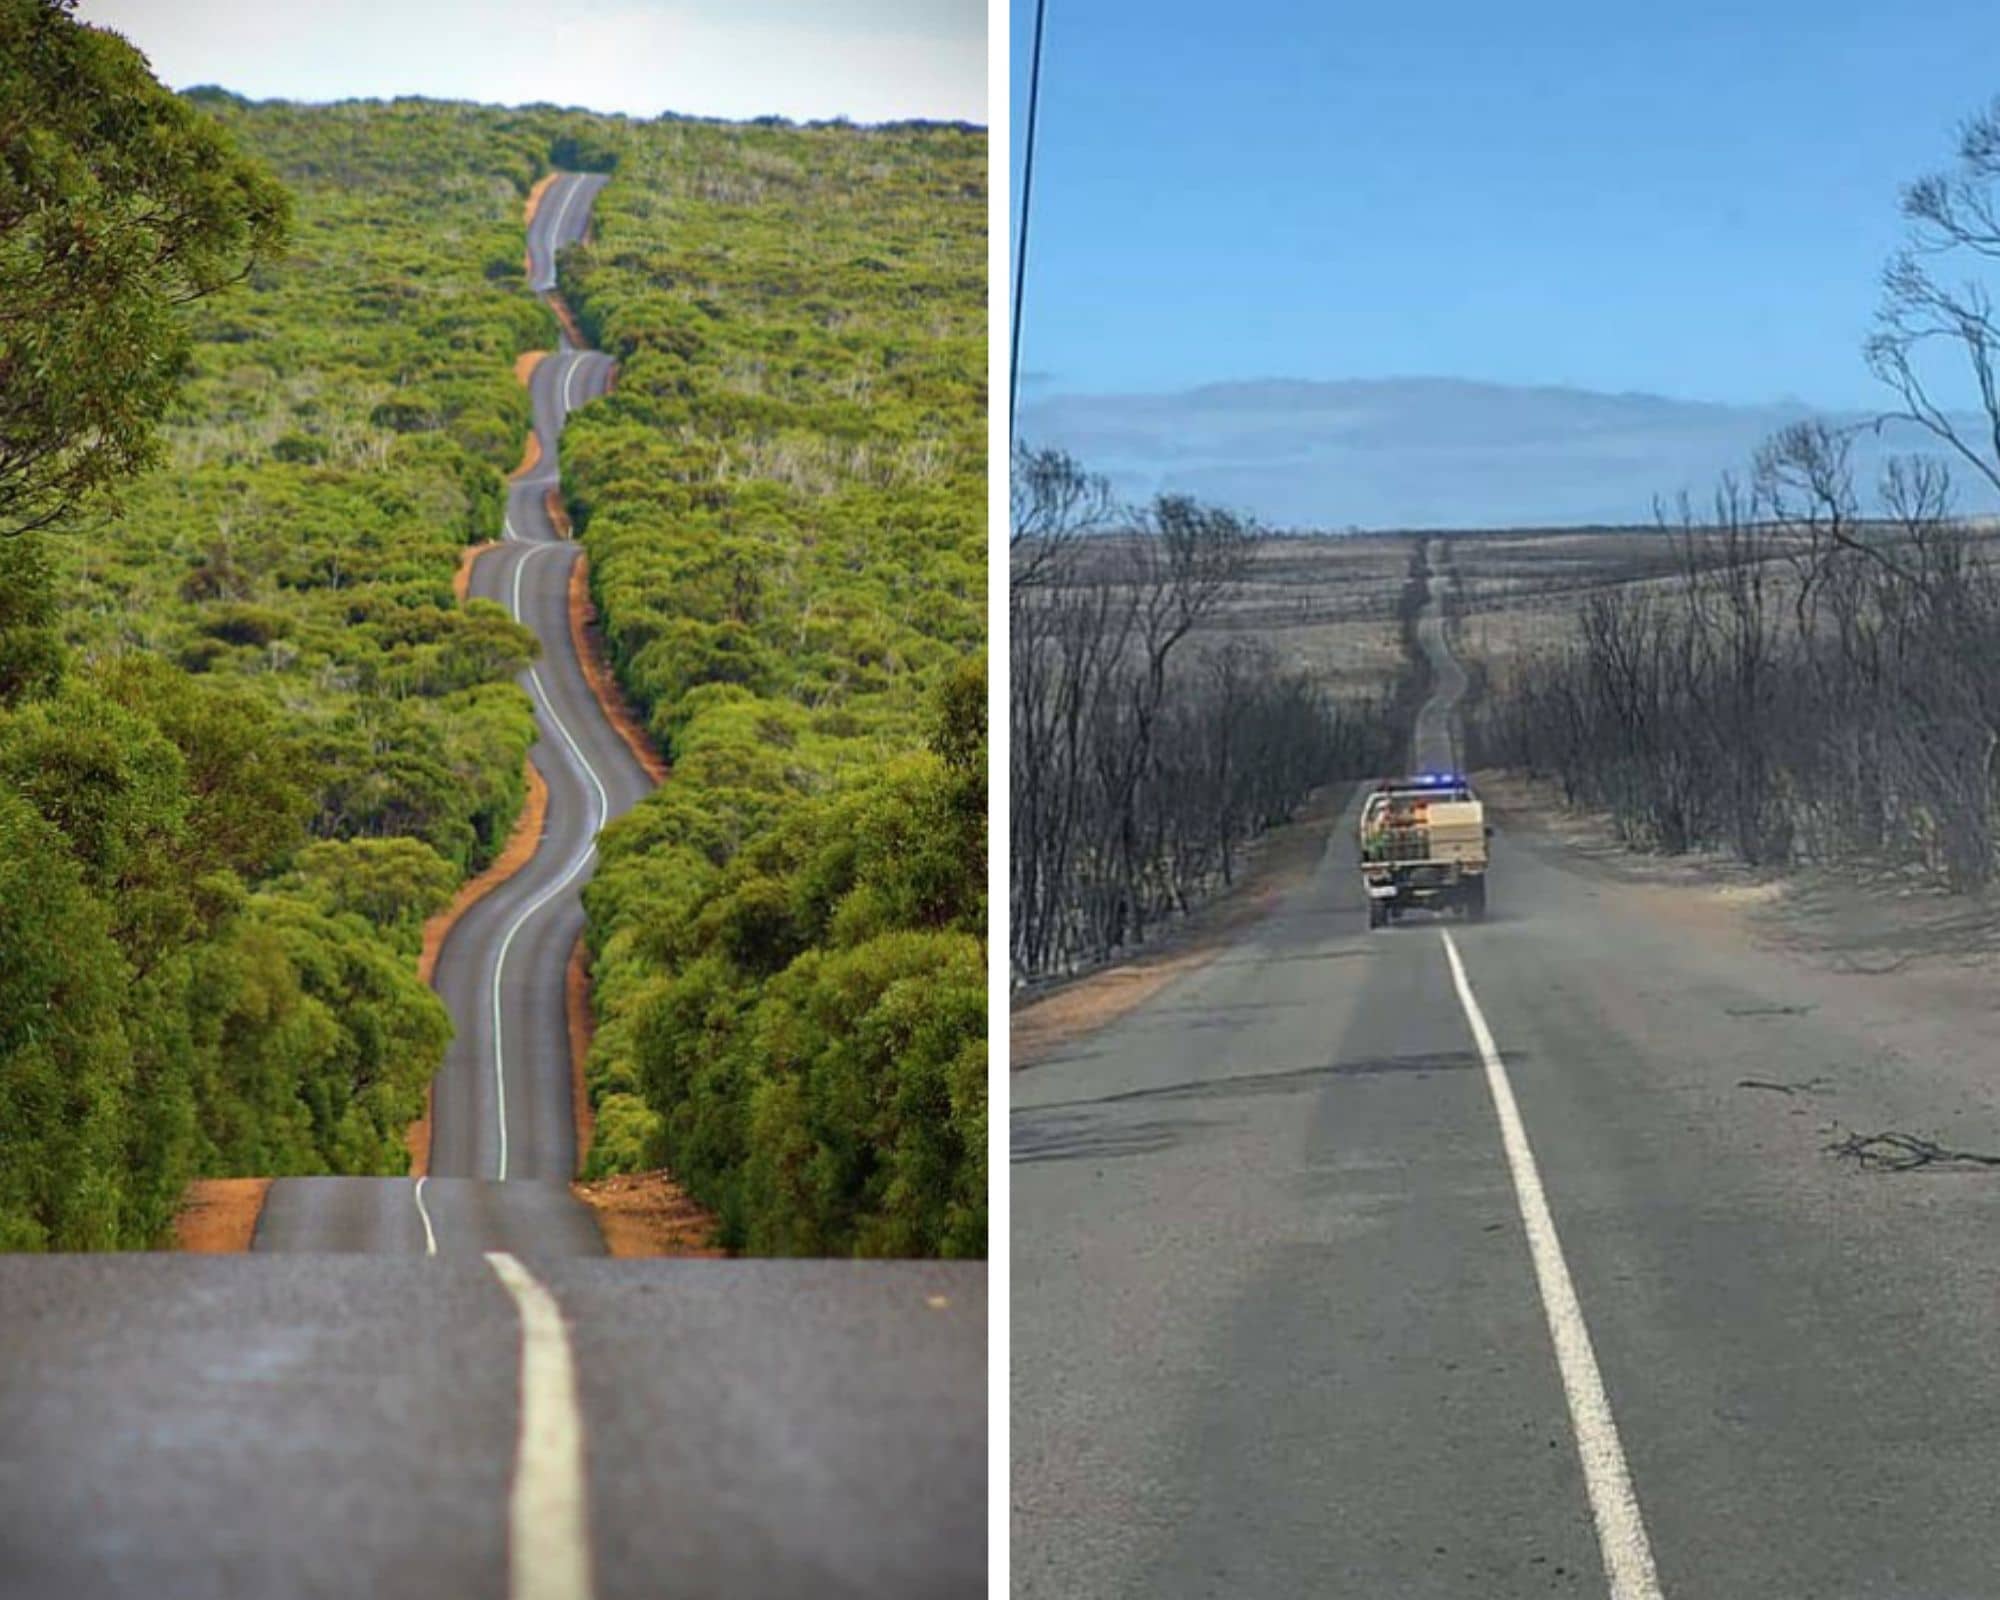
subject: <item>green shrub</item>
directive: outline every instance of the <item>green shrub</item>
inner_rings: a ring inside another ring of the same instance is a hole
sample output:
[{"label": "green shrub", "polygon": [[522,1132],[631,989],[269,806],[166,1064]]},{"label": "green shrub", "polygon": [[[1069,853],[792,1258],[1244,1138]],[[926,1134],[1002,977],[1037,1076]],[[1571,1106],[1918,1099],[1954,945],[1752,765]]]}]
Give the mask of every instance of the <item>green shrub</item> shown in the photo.
[{"label": "green shrub", "polygon": [[983,645],[985,546],[984,137],[962,129],[669,125],[634,130],[598,203],[593,242],[563,260],[564,289],[594,338],[623,362],[615,395],[577,415],[564,435],[563,465],[615,668],[675,766],[668,784],[604,836],[600,873],[586,895],[600,1028],[587,1073],[600,1114],[592,1170],[664,1164],[721,1217],[726,1243],[759,1252],[978,1255],[985,1250],[985,755]]}]

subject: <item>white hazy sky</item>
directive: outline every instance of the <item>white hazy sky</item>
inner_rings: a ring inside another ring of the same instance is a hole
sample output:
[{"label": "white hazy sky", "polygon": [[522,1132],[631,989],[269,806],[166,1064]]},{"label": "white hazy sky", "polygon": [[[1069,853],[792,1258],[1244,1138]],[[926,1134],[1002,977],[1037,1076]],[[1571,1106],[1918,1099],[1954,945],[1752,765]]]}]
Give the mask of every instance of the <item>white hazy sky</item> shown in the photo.
[{"label": "white hazy sky", "polygon": [[648,117],[664,111],[732,118],[774,114],[801,120],[844,116],[866,123],[916,117],[987,122],[985,0],[540,0],[157,0],[81,0],[78,17],[123,34],[149,56],[156,75],[175,89],[211,83],[252,98],[321,100],[413,94],[505,104],[545,102]]}]

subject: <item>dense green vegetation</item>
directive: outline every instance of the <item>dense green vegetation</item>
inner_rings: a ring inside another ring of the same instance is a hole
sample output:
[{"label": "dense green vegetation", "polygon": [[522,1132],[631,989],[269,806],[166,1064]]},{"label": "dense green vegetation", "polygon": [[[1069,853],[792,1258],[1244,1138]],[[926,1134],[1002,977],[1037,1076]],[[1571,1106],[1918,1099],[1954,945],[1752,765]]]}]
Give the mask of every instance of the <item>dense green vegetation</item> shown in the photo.
[{"label": "dense green vegetation", "polygon": [[[520,202],[569,118],[420,103],[294,108],[199,92],[148,112],[155,135],[181,139],[252,194],[291,193],[290,243],[236,286],[176,312],[161,338],[186,340],[187,359],[151,471],[120,486],[115,504],[80,497],[48,530],[0,542],[0,1246],[86,1248],[157,1243],[190,1175],[403,1171],[402,1134],[442,1056],[450,1022],[413,967],[423,919],[502,841],[519,807],[532,710],[510,679],[532,655],[534,639],[492,605],[457,606],[450,583],[461,546],[492,534],[529,414],[510,365],[518,350],[551,343],[551,321],[523,284]],[[28,141],[49,171],[73,176],[89,114],[69,104]],[[58,17],[95,52],[113,46]],[[5,359],[24,359],[10,323]]]},{"label": "dense green vegetation", "polygon": [[314,765],[312,832],[325,837],[418,836],[461,870],[480,863],[504,836],[521,800],[522,758],[534,732],[528,703],[509,680],[532,655],[534,639],[491,604],[456,605],[450,582],[462,546],[493,534],[528,420],[527,396],[510,371],[516,352],[550,342],[550,319],[523,287],[520,205],[548,136],[506,135],[502,114],[419,102],[308,108],[249,106],[203,95],[209,110],[293,187],[299,209],[292,254],[195,318],[196,359],[174,420],[166,466],[130,490],[117,526],[70,541],[78,640],[99,651],[139,650],[283,704]]},{"label": "dense green vegetation", "polygon": [[[194,90],[148,124],[215,180],[203,192],[246,275],[225,293],[155,313],[160,350],[187,350],[174,384],[126,398],[168,407],[163,426],[75,482],[49,529],[0,546],[0,1246],[79,1248],[158,1242],[190,1175],[402,1170],[401,1135],[443,1053],[449,1019],[413,973],[423,919],[496,850],[518,810],[532,714],[512,682],[535,642],[497,608],[452,597],[460,548],[493,533],[529,416],[512,358],[553,343],[553,326],[524,283],[521,199],[549,166],[614,168],[596,245],[565,263],[584,323],[625,363],[617,396],[576,423],[565,457],[618,667],[678,768],[671,784],[608,837],[591,911],[602,1026],[592,1064],[600,1170],[665,1161],[724,1216],[730,1241],[755,1250],[969,1254],[984,1251],[984,136],[970,129],[726,127],[404,101],[301,109]],[[45,97],[30,108],[44,201],[86,208],[73,151],[95,125]],[[28,5],[82,37],[61,6]]]},{"label": "dense green vegetation", "polygon": [[601,195],[594,241],[563,262],[563,284],[588,333],[623,364],[614,397],[573,419],[562,464],[615,664],[675,767],[669,784],[605,836],[601,872],[587,893],[601,1026],[589,1069],[599,1116],[593,1170],[663,1163],[721,1216],[727,1241],[755,1252],[979,1255],[985,1250],[985,745],[983,676],[985,527],[985,135],[965,128],[721,127],[666,122],[617,146],[617,178]]},{"label": "dense green vegetation", "polygon": [[0,325],[0,535],[50,525],[147,465],[158,452],[157,424],[172,398],[189,337],[179,306],[213,292],[275,255],[282,245],[288,208],[284,191],[209,121],[153,80],[141,55],[115,35],[76,25],[72,0],[0,0]]}]

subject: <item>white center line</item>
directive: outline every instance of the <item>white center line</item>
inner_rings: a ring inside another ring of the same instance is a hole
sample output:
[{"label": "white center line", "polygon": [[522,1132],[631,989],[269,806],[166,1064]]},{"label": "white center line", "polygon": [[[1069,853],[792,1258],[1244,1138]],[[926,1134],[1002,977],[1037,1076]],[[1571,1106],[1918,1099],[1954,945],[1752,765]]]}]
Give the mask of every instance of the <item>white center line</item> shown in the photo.
[{"label": "white center line", "polygon": [[[603,782],[556,711],[535,667],[530,666],[526,674],[539,715],[556,731],[593,789],[597,813],[586,834],[584,846],[571,860],[558,879],[520,911],[506,929],[496,952],[490,982],[497,1137],[496,1181],[506,1181],[510,1169],[502,1001],[505,963],[515,938],[529,920],[563,890],[588,866],[595,853],[595,839],[609,817],[609,798]],[[546,235],[549,273],[553,282],[553,256],[571,203],[584,184],[574,176],[563,187],[562,199]],[[571,352],[559,391],[558,430],[572,408],[571,385],[585,358],[582,352]],[[524,568],[547,544],[538,544],[515,563],[511,587],[511,611],[516,621],[522,621],[521,587]],[[526,542],[512,525],[510,512],[503,512],[503,538],[515,542]],[[559,475],[552,474],[549,481],[559,481]]]},{"label": "white center line", "polygon": [[1589,1334],[1547,1202],[1536,1163],[1503,1060],[1474,994],[1456,946],[1448,931],[1441,931],[1457,992],[1485,1067],[1566,1396],[1612,1600],[1660,1600],[1662,1592],[1640,1510]]},{"label": "white center line", "polygon": [[423,1199],[423,1190],[427,1180],[427,1176],[416,1179],[414,1186],[414,1197],[416,1208],[421,1218],[426,1242],[426,1254],[433,1256],[437,1255],[437,1243],[431,1220]]},{"label": "white center line", "polygon": [[[504,1065],[504,1027],[501,1008],[504,966],[513,941],[524,925],[582,872],[595,854],[595,837],[608,819],[609,797],[600,777],[553,706],[535,668],[529,667],[527,675],[539,714],[555,729],[594,791],[596,814],[586,832],[584,845],[557,880],[519,912],[503,935],[495,959],[491,983],[491,1011],[494,1034],[494,1072],[498,1129],[497,1181],[507,1181],[509,1156]],[[515,564],[511,590],[511,611],[516,620],[521,620],[521,579],[528,562],[556,545],[540,544],[526,552]]]},{"label": "white center line", "polygon": [[520,1420],[509,1510],[510,1528],[509,1592],[512,1600],[590,1600],[592,1584],[582,1426],[571,1346],[562,1313],[552,1294],[511,1254],[489,1251],[487,1261],[515,1301],[521,1321]]}]

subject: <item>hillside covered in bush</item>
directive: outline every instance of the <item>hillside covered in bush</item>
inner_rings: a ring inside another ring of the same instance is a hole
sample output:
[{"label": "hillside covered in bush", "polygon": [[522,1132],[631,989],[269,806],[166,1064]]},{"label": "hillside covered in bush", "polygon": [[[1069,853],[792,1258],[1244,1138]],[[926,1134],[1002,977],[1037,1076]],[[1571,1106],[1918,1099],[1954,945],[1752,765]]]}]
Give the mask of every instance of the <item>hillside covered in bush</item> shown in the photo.
[{"label": "hillside covered in bush", "polygon": [[517,461],[529,415],[513,356],[553,341],[551,319],[524,287],[521,205],[567,119],[415,102],[296,109],[199,91],[155,111],[167,126],[213,127],[291,195],[290,241],[240,282],[182,309],[190,348],[155,466],[104,502],[0,544],[0,1246],[86,1248],[157,1243],[191,1175],[404,1171],[403,1136],[450,1036],[446,1012],[414,974],[420,924],[504,839],[519,808],[534,719],[513,678],[535,643],[496,606],[456,604],[451,583],[461,547],[498,529],[504,474]]},{"label": "hillside covered in bush", "polygon": [[588,904],[600,1029],[590,1063],[598,1172],[662,1163],[720,1215],[730,1243],[760,1253],[983,1254],[985,1249],[985,134],[957,127],[725,127],[664,121],[622,144],[591,243],[563,262],[563,285],[588,334],[622,363],[614,396],[577,417],[565,435],[563,469],[615,666],[675,770],[660,792],[607,832]]},{"label": "hillside covered in bush", "polygon": [[570,427],[564,459],[617,667],[677,770],[664,790],[608,836],[590,905],[601,1028],[592,1062],[599,1171],[665,1163],[724,1216],[729,1242],[755,1250],[966,1254],[984,1251],[984,135],[971,129],[727,126],[409,101],[298,108],[199,89],[175,101],[290,195],[289,237],[236,284],[183,308],[188,354],[151,469],[47,528],[0,544],[0,1246],[77,1248],[158,1243],[191,1176],[404,1171],[403,1135],[444,1052],[450,1021],[414,971],[423,920],[498,850],[519,810],[534,718],[514,679],[536,643],[498,607],[453,596],[460,551],[494,535],[530,415],[515,356],[555,344],[555,326],[524,281],[522,201],[551,167],[613,171],[594,246],[570,253],[564,279],[587,329],[624,364],[617,392]]}]

